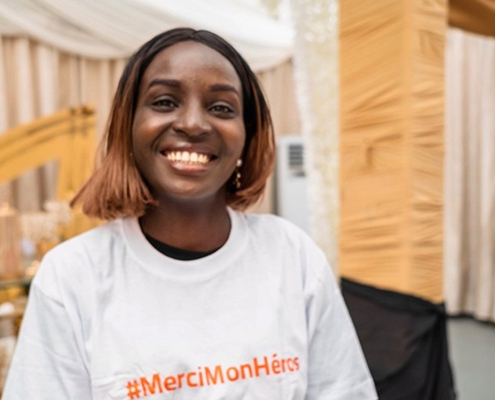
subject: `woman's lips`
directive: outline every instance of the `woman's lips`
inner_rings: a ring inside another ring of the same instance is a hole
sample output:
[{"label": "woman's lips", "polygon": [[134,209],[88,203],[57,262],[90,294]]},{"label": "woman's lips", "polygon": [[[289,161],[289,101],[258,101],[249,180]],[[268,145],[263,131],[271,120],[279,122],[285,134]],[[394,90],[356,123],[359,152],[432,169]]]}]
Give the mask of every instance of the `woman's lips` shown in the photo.
[{"label": "woman's lips", "polygon": [[165,158],[171,167],[180,172],[185,173],[196,173],[206,171],[210,165],[217,157],[209,153],[205,153],[197,151],[183,150],[167,150],[160,153],[165,157]]},{"label": "woman's lips", "polygon": [[172,162],[177,162],[191,164],[198,164],[205,165],[211,161],[212,157],[210,154],[197,152],[193,151],[194,152],[186,151],[166,151],[164,154],[167,159]]}]

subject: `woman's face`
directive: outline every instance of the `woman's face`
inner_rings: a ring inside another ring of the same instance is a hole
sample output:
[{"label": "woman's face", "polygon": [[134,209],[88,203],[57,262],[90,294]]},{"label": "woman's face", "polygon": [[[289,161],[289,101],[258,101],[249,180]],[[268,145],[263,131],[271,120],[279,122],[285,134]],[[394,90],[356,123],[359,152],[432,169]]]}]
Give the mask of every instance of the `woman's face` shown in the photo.
[{"label": "woman's face", "polygon": [[138,168],[157,200],[170,201],[225,200],[225,187],[235,168],[237,160],[241,157],[245,141],[245,128],[243,120],[243,102],[241,82],[234,68],[227,59],[219,53],[203,44],[191,41],[176,44],[163,50],[155,57],[146,70],[140,84],[139,95],[133,123],[133,155]]}]

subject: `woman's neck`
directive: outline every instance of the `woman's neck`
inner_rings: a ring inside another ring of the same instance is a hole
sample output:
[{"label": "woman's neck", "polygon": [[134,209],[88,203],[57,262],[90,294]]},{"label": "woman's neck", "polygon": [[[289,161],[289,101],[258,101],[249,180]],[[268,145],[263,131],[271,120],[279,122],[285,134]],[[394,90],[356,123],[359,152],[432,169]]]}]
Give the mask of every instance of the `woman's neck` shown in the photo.
[{"label": "woman's neck", "polygon": [[188,204],[168,202],[166,205],[161,204],[151,208],[140,219],[140,224],[143,231],[148,235],[162,242],[175,247],[186,250],[199,251],[207,251],[221,247],[226,241],[230,232],[230,220],[225,203],[215,202],[211,204]]}]

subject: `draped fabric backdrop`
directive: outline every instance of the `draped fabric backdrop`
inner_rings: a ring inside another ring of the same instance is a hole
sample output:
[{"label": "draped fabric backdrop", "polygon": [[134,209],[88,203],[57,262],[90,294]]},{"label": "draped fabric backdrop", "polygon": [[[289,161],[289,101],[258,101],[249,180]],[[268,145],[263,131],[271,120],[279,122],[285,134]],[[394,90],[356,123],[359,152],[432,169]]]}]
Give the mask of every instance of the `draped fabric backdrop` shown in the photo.
[{"label": "draped fabric backdrop", "polygon": [[311,212],[311,225],[313,237],[326,254],[333,268],[338,271],[338,247],[339,187],[339,153],[338,54],[338,36],[339,32],[338,13],[338,2],[334,0],[291,0],[292,10],[296,32],[294,59],[297,96],[307,158],[306,164]]},{"label": "draped fabric backdrop", "polygon": [[[111,98],[124,65],[124,60],[95,60],[61,52],[54,48],[24,37],[10,37],[2,36],[0,40],[0,133],[19,124],[26,123],[37,117],[50,114],[58,110],[87,103],[93,104],[97,110],[97,131],[102,132],[109,109]],[[27,211],[39,210],[44,201],[54,197],[56,180],[56,165],[52,164],[38,170],[30,171],[7,187],[2,188],[4,198],[8,191],[12,201],[20,210]]]},{"label": "draped fabric backdrop", "polygon": [[257,71],[273,68],[288,59],[292,53],[292,31],[290,27],[270,18],[268,11],[251,0],[211,0],[207,1],[189,0],[174,1],[152,0],[108,0],[94,1],[66,0],[17,0],[0,2],[0,33],[12,36],[24,34],[43,42],[48,43],[59,50],[89,58],[104,59],[114,59],[128,57],[144,42],[164,30],[184,26],[211,30],[230,40]]},{"label": "draped fabric backdrop", "polygon": [[[28,122],[37,117],[49,114],[61,109],[89,103],[95,105],[97,116],[97,130],[100,139],[103,134],[112,99],[127,59],[98,60],[68,54],[48,46],[24,37],[0,37],[0,132],[20,124]],[[272,112],[276,135],[300,133],[292,76],[293,72],[292,62],[288,61],[276,67],[257,74],[261,82]],[[54,197],[55,191],[57,167],[54,163],[41,169],[31,171],[11,184],[0,189],[0,200],[8,195],[18,208],[23,211],[32,211],[40,209],[44,201]],[[257,212],[272,212],[274,208],[274,195],[271,180],[264,198],[253,210]]]},{"label": "draped fabric backdrop", "polygon": [[[94,104],[97,114],[97,128],[100,138],[103,133],[113,95],[127,58],[143,43],[159,32],[179,26],[190,26],[201,29],[209,29],[225,37],[243,54],[262,81],[272,112],[277,134],[299,132],[296,107],[293,93],[291,56],[292,50],[292,29],[270,17],[267,10],[248,1],[213,0],[207,3],[190,0],[184,0],[179,3],[154,0],[130,0],[93,2],[42,0],[19,0],[15,2],[0,2],[0,133],[10,128],[62,109],[88,103]],[[27,173],[13,183],[0,188],[0,200],[8,196],[21,211],[39,210],[45,200],[53,197],[56,183],[56,165],[49,166]],[[272,186],[256,211],[274,211]]]},{"label": "draped fabric backdrop", "polygon": [[[298,107],[296,101],[293,65],[291,60],[273,69],[258,73],[258,77],[261,83],[263,91],[267,99],[271,112],[276,138],[285,135],[296,135],[301,133]],[[250,211],[260,213],[272,213],[277,211],[275,201],[274,181],[272,176],[269,180],[262,200],[251,208]]]},{"label": "draped fabric backdrop", "polygon": [[446,57],[446,140],[445,181],[445,249],[444,255],[445,273],[445,294],[448,311],[453,314],[464,313],[472,314],[479,319],[495,322],[495,38],[482,36],[451,28],[448,33]]}]

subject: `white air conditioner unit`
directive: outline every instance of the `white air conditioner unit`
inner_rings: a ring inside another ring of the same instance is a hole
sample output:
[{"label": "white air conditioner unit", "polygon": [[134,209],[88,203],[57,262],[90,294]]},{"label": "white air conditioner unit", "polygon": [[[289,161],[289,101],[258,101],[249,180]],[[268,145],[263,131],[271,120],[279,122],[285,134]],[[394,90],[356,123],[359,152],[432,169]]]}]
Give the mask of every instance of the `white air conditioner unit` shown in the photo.
[{"label": "white air conditioner unit", "polygon": [[276,180],[276,210],[277,214],[297,225],[310,235],[309,203],[307,187],[307,178],[305,170],[305,156],[302,136],[284,136],[277,139]]}]

